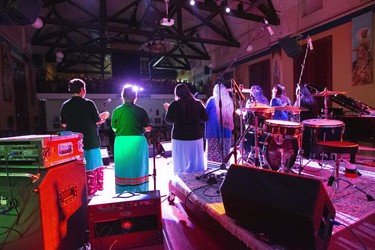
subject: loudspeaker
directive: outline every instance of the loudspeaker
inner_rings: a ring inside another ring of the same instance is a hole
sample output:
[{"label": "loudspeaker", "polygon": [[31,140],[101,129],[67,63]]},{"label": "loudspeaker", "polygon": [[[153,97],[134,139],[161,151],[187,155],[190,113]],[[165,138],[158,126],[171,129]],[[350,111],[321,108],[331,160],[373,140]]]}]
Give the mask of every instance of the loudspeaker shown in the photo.
[{"label": "loudspeaker", "polygon": [[101,157],[102,155],[102,160],[104,165],[107,166],[110,164],[110,159],[107,147],[100,147]]},{"label": "loudspeaker", "polygon": [[282,48],[286,53],[288,57],[293,58],[297,57],[302,51],[301,47],[300,46],[296,40],[288,36],[285,37],[279,40],[279,43]]},{"label": "loudspeaker", "polygon": [[205,74],[208,75],[206,74],[211,74],[211,70],[210,67],[206,66],[204,68],[204,74]]},{"label": "loudspeaker", "polygon": [[43,4],[41,0],[29,0],[25,1],[21,0],[9,0],[2,4],[0,11],[0,24],[5,25],[29,25],[34,23],[38,16]]},{"label": "loudspeaker", "polygon": [[170,142],[161,142],[162,149],[162,153],[165,158],[171,157],[172,155],[172,143]]},{"label": "loudspeaker", "polygon": [[16,168],[13,166],[7,169],[2,164],[0,167],[0,196],[1,200],[0,225],[1,229],[0,240],[0,244],[4,250],[25,249],[25,248],[35,250],[46,249],[77,249],[81,247],[88,241],[87,198],[86,190],[85,167],[82,161],[75,160],[70,162],[54,166],[46,169],[28,168]]},{"label": "loudspeaker", "polygon": [[163,242],[160,190],[151,191],[136,193],[124,193],[119,195],[109,196],[95,196],[90,202],[88,206],[89,217],[90,237],[91,249],[95,250],[110,249],[120,249],[138,247],[155,244],[159,244]]},{"label": "loudspeaker", "polygon": [[238,165],[231,165],[223,182],[220,188],[226,215],[236,220],[237,224],[256,234],[262,234],[272,242],[285,246],[289,249],[326,249],[329,243],[333,226],[330,220],[335,218],[335,210],[325,189],[321,181],[316,179],[301,176],[292,174],[280,173],[274,171]]}]

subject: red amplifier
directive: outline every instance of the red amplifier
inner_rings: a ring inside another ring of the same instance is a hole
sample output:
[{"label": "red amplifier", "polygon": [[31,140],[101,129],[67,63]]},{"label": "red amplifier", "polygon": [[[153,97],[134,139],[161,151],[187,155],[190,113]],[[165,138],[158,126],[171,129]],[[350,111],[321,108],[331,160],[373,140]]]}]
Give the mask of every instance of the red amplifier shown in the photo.
[{"label": "red amplifier", "polygon": [[47,168],[74,160],[80,160],[84,158],[82,138],[82,134],[78,133],[73,133],[69,135],[34,135],[0,138],[0,165],[5,165],[7,161],[8,167],[27,168]]},{"label": "red amplifier", "polygon": [[91,200],[88,206],[89,222],[90,238],[91,248],[94,250],[111,249],[115,250],[128,248],[139,247],[147,245],[160,244],[163,242],[161,211],[160,190],[152,191],[138,193],[124,193],[119,196],[115,195],[114,197],[96,196]]}]

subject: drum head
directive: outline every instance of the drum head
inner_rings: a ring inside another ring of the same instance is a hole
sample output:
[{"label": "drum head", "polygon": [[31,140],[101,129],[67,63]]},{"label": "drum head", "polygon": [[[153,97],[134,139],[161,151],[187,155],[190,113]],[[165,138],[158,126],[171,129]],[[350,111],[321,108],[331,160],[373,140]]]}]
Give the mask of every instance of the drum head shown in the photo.
[{"label": "drum head", "polygon": [[310,119],[302,121],[302,124],[307,126],[310,127],[341,127],[345,124],[343,122],[339,120],[321,119]]},{"label": "drum head", "polygon": [[[279,152],[277,143],[275,141],[272,136],[268,136],[266,140],[265,149],[266,159],[268,164],[271,169],[276,171],[280,169],[281,165],[281,153]],[[289,171],[293,166],[296,160],[297,155],[298,151],[298,143],[297,139],[293,138],[294,139],[285,139],[283,142],[282,147],[284,150],[284,155],[287,156],[286,166],[286,170]]]},{"label": "drum head", "polygon": [[298,128],[303,126],[300,123],[296,122],[281,120],[277,120],[269,119],[265,121],[265,124],[274,125],[279,125],[281,127],[285,127]]}]

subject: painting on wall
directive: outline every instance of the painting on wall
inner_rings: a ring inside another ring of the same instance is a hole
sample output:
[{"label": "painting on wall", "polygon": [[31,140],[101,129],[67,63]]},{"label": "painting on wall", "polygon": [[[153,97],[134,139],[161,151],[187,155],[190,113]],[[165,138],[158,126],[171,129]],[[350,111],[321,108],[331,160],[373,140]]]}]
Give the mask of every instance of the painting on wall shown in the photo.
[{"label": "painting on wall", "polygon": [[272,52],[271,67],[271,84],[272,86],[276,84],[282,83],[282,71],[281,50],[280,48]]},{"label": "painting on wall", "polygon": [[373,79],[372,64],[373,64],[372,53],[373,48],[372,47],[372,34],[373,28],[372,19],[373,15],[371,11],[360,16],[353,18],[352,23],[352,85],[362,85],[369,84],[373,83]]}]

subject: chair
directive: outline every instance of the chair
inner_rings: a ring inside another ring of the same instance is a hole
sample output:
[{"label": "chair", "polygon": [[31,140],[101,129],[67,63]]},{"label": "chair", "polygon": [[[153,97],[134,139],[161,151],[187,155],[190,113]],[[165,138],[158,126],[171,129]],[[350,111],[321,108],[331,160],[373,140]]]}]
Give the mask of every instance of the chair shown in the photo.
[{"label": "chair", "polygon": [[[334,192],[339,192],[339,181],[341,180],[349,184],[350,186],[355,188],[361,192],[365,194],[368,201],[374,201],[374,198],[348,180],[341,178],[339,174],[340,162],[343,160],[342,157],[343,154],[350,154],[350,163],[355,163],[355,156],[358,151],[358,145],[357,143],[341,141],[322,141],[317,143],[317,148],[318,152],[331,153],[335,155],[335,164],[333,172],[327,183],[328,186],[335,184],[334,188]],[[358,172],[357,173],[358,176]]]}]

